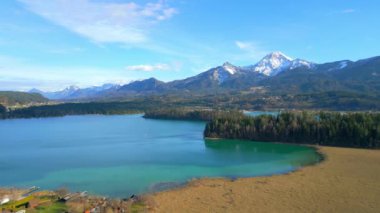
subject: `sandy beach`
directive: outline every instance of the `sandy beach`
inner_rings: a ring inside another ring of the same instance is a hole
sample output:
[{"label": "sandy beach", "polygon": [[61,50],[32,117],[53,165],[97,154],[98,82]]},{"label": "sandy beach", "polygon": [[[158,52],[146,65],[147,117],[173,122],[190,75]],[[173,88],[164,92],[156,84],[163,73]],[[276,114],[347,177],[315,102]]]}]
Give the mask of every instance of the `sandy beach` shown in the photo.
[{"label": "sandy beach", "polygon": [[233,181],[224,179],[204,179],[192,181],[185,187],[154,194],[151,198],[155,206],[151,211],[158,212],[380,212],[380,150],[351,149],[347,148],[318,147],[319,151],[324,154],[326,158],[322,163],[312,166],[306,167],[292,173],[267,177],[244,178]]}]

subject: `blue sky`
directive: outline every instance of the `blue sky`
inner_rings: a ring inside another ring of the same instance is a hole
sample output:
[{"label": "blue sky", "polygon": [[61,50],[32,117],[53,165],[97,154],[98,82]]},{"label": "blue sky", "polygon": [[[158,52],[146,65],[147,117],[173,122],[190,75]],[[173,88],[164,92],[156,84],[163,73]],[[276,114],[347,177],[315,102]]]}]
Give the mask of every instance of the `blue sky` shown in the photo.
[{"label": "blue sky", "polygon": [[189,77],[228,61],[236,65],[247,65],[254,64],[268,53],[274,51],[280,51],[294,58],[301,58],[319,63],[345,59],[355,60],[380,55],[380,2],[376,0],[321,0],[317,1],[295,0],[236,0],[230,1],[208,0],[30,0],[0,0],[0,90],[27,90],[33,88],[39,88],[45,90],[58,90],[70,85],[83,87],[108,83],[122,83],[152,77],[167,81]]}]

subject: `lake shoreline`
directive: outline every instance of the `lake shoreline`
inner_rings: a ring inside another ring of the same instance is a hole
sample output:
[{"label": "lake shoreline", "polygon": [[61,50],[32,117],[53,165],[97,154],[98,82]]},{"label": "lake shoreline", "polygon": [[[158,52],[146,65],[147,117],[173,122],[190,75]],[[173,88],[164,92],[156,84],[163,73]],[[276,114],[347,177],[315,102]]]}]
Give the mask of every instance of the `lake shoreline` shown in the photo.
[{"label": "lake shoreline", "polygon": [[[380,150],[376,150],[330,147],[316,147],[318,151],[324,158],[320,163],[303,167],[297,170],[284,174],[263,177],[241,178],[234,180],[223,178],[205,178],[189,182],[186,186],[149,195],[155,204],[154,212],[175,212],[181,207],[186,212],[204,212],[208,210],[219,212],[250,212],[254,209],[260,209],[260,212],[308,212],[312,211],[321,212],[376,212],[380,207],[380,203],[377,202],[380,195],[380,185],[377,180],[380,175],[380,167],[377,163],[380,159]],[[357,161],[358,157],[362,160]]]},{"label": "lake shoreline", "polygon": [[[206,178],[194,179],[183,185],[163,191],[154,193],[148,193],[141,196],[144,203],[144,209],[153,212],[178,212],[178,207],[185,212],[203,212],[209,210],[227,212],[249,212],[253,209],[258,209],[262,212],[303,212],[307,211],[328,212],[376,212],[380,205],[376,200],[380,194],[380,185],[376,180],[380,173],[380,167],[377,163],[380,159],[380,150],[376,150],[314,146],[323,159],[316,164],[305,166],[291,172],[269,176],[251,177],[246,177],[234,179],[226,178]],[[91,194],[90,198],[98,197]],[[359,156],[362,161],[356,161]],[[121,200],[116,198],[110,200]]]},{"label": "lake shoreline", "polygon": [[[119,203],[120,206],[129,206],[129,208],[136,203],[144,210],[154,210],[155,206],[155,202],[151,195],[155,195],[153,194],[169,191],[173,191],[187,188],[192,186],[194,182],[199,181],[206,180],[221,179],[229,182],[230,181],[232,182],[236,180],[241,179],[260,177],[268,177],[276,175],[286,175],[290,173],[294,172],[302,168],[316,165],[322,162],[324,158],[318,150],[319,149],[314,149],[320,157],[320,160],[309,165],[306,165],[291,171],[282,172],[277,174],[259,176],[247,177],[223,177],[207,178],[209,177],[201,178],[194,178],[185,182],[157,192],[152,192],[144,193],[136,195],[132,194],[128,196],[122,197],[110,197],[104,196],[100,194],[90,194],[84,198],[77,200],[68,202],[66,206],[72,210],[74,208],[78,209],[85,204],[86,207],[92,206],[93,203],[100,203],[105,200],[110,206],[110,203]],[[6,187],[0,187],[0,200],[4,198],[4,195],[15,194],[20,194],[28,190],[24,188],[10,187],[4,186]],[[57,196],[56,190],[48,189],[44,189],[36,193],[43,196],[47,194]],[[68,194],[78,193],[80,192],[67,191]],[[14,200],[18,198],[13,195]],[[302,146],[297,144],[294,146]],[[307,145],[305,145],[311,147],[313,146]],[[131,196],[131,198],[127,197]],[[51,205],[55,205],[54,203]],[[81,210],[77,212],[81,212]]]}]

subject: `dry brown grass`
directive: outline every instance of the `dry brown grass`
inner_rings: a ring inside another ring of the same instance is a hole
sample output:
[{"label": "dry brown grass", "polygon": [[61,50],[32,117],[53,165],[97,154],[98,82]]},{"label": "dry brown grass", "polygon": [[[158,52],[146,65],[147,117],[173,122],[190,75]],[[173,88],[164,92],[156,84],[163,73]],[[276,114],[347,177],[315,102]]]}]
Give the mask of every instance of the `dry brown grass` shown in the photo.
[{"label": "dry brown grass", "polygon": [[293,212],[380,212],[380,150],[349,149],[343,148],[322,147],[318,149],[328,158],[320,164],[304,168],[293,173],[269,177],[247,178],[232,181],[224,179],[206,179],[193,181],[186,187],[159,193],[152,195],[155,205],[154,212]]}]

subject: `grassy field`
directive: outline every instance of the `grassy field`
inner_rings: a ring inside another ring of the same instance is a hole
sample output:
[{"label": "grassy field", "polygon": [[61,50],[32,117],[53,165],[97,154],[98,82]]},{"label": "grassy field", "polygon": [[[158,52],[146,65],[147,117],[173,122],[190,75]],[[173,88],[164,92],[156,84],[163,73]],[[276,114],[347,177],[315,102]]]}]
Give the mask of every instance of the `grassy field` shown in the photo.
[{"label": "grassy field", "polygon": [[317,165],[303,168],[297,171],[288,174],[269,177],[245,178],[233,181],[224,179],[204,179],[193,181],[186,187],[159,193],[152,195],[155,205],[154,212],[188,212],[305,212],[379,212],[380,206],[379,200],[380,196],[380,150],[373,150],[342,148],[319,147],[320,151],[326,156],[326,160]]}]

